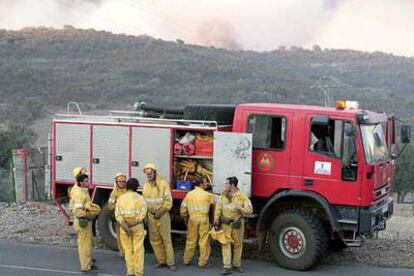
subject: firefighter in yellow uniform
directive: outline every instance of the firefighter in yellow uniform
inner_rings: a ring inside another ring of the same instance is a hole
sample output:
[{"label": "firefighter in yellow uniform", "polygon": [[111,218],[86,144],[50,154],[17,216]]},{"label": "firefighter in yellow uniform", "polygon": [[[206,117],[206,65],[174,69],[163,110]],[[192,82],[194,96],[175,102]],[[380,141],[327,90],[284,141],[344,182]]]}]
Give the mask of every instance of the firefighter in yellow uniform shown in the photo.
[{"label": "firefighter in yellow uniform", "polygon": [[[115,206],[118,199],[121,195],[125,194],[127,190],[126,187],[126,174],[125,174],[121,172],[116,174],[114,188],[110,195],[108,202],[108,209],[113,212],[115,210]],[[118,248],[119,252],[122,257],[124,256],[124,251],[122,245],[120,241],[120,226],[118,222],[116,225],[116,235]]]},{"label": "firefighter in yellow uniform", "polygon": [[135,178],[130,178],[126,184],[126,193],[119,197],[116,203],[115,216],[117,221],[121,227],[120,232],[120,238],[125,254],[125,259],[127,270],[127,275],[141,276],[144,275],[144,240],[146,233],[143,222],[147,214],[147,206],[143,197],[136,192],[139,186],[139,181]]},{"label": "firefighter in yellow uniform", "polygon": [[68,188],[68,192],[69,200],[72,196],[72,194],[71,192],[74,186],[77,186],[77,180],[76,182],[77,176],[78,176],[82,174],[87,174],[87,169],[83,167],[77,167],[73,169],[73,176],[75,180],[74,185]]},{"label": "firefighter in yellow uniform", "polygon": [[90,198],[88,189],[89,183],[89,178],[87,174],[82,174],[77,177],[77,185],[73,187],[71,192],[72,196],[70,203],[70,208],[74,217],[74,226],[78,239],[78,248],[81,270],[83,272],[87,272],[91,270],[97,269],[92,260],[93,239],[92,228],[92,220],[100,213],[100,207],[97,205],[92,203]]},{"label": "firefighter in yellow uniform", "polygon": [[199,246],[199,259],[198,266],[201,268],[207,265],[210,254],[210,246],[209,233],[210,227],[209,214],[210,208],[214,203],[214,195],[206,191],[209,185],[204,178],[198,178],[193,183],[195,188],[186,195],[182,202],[180,209],[180,214],[186,223],[187,227],[187,237],[183,260],[184,265],[189,265],[191,262],[196,250],[197,242]]},{"label": "firefighter in yellow uniform", "polygon": [[148,209],[148,217],[147,215],[148,222],[149,238],[157,260],[158,264],[156,268],[166,267],[166,266],[172,270],[176,270],[174,257],[174,253],[171,236],[171,219],[169,211],[172,207],[172,199],[170,187],[157,173],[156,167],[152,162],[145,165],[143,170],[148,179],[144,186],[142,195],[146,201]]},{"label": "firefighter in yellow uniform", "polygon": [[236,177],[230,177],[226,179],[225,190],[221,195],[215,207],[214,225],[220,224],[226,236],[230,236],[233,241],[233,257],[232,259],[231,244],[232,243],[222,244],[223,264],[224,268],[221,275],[227,275],[232,273],[232,268],[238,272],[244,272],[241,268],[241,263],[244,229],[244,221],[243,217],[250,215],[253,211],[253,208],[251,202],[245,194],[237,188],[238,180]]}]

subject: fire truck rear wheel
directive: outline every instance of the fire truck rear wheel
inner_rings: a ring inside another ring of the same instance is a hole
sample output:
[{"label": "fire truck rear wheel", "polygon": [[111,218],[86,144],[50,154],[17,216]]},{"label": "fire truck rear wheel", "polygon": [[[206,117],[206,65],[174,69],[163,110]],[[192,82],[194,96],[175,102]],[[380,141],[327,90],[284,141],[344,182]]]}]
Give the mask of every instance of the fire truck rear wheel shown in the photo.
[{"label": "fire truck rear wheel", "polygon": [[269,243],[274,260],[282,267],[295,270],[303,271],[308,270],[316,265],[327,255],[328,243],[326,230],[320,219],[315,215],[310,212],[302,210],[292,210],[285,213],[280,214],[274,221],[271,227]]},{"label": "fire truck rear wheel", "polygon": [[100,214],[98,218],[98,223],[99,233],[102,239],[106,246],[113,250],[117,250],[118,249],[116,237],[115,226],[115,221],[112,215],[111,216],[112,212],[108,210],[108,204],[105,204],[102,209]]}]

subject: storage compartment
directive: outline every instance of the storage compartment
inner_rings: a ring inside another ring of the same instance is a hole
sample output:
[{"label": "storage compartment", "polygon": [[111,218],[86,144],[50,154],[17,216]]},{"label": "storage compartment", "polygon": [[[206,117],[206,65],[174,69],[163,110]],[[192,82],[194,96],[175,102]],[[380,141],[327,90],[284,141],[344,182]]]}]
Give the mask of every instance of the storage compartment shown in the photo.
[{"label": "storage compartment", "polygon": [[192,190],[192,181],[201,177],[205,178],[210,183],[212,183],[213,174],[212,170],[213,166],[213,132],[200,132],[179,130],[175,130],[174,137],[175,137],[174,152],[174,171],[173,175],[176,185],[176,189],[183,190]]}]

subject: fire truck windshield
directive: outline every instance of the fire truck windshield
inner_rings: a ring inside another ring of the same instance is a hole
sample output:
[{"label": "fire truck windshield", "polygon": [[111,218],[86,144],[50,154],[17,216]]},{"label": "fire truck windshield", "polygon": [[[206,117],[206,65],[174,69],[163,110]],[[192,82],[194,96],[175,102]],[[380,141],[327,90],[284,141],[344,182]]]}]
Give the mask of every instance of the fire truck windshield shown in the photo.
[{"label": "fire truck windshield", "polygon": [[367,162],[371,164],[388,159],[389,154],[387,146],[385,139],[385,129],[384,124],[380,123],[376,124],[365,125],[361,124],[361,133],[362,137],[365,156]]}]

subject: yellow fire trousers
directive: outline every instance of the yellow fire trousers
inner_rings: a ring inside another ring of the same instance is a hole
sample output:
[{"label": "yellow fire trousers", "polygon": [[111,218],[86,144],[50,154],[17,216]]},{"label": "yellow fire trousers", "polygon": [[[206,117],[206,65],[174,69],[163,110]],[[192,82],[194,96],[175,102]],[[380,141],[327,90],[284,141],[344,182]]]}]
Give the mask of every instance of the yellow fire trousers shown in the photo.
[{"label": "yellow fire trousers", "polygon": [[239,229],[235,229],[230,225],[222,224],[222,228],[224,232],[230,234],[233,240],[233,260],[232,257],[232,247],[231,243],[225,244],[227,245],[222,245],[223,264],[224,268],[240,267],[241,263],[242,252],[244,232],[244,221]]},{"label": "yellow fire trousers", "polygon": [[116,232],[116,236],[118,248],[120,256],[124,257],[125,255],[121,240],[120,236],[121,230],[121,228],[119,223],[116,223],[116,227],[115,228]]},{"label": "yellow fire trousers", "polygon": [[198,266],[205,266],[208,262],[210,254],[210,247],[209,232],[210,228],[208,215],[203,214],[203,215],[192,214],[189,218],[187,228],[187,236],[186,243],[183,260],[184,264],[189,264],[194,256],[196,248],[198,241],[199,249],[199,257]]},{"label": "yellow fire trousers", "polygon": [[150,212],[148,215],[148,222],[149,238],[157,260],[159,264],[166,264],[169,266],[175,265],[174,255],[174,251],[171,238],[171,221],[170,214],[167,212],[160,217],[162,218],[156,219]]},{"label": "yellow fire trousers", "polygon": [[79,257],[81,269],[83,271],[87,271],[91,269],[92,261],[93,238],[92,227],[92,223],[89,221],[86,228],[80,228],[78,219],[74,219],[74,225],[75,231],[77,235],[77,241]]},{"label": "yellow fire trousers", "polygon": [[125,259],[127,270],[127,275],[144,276],[144,258],[145,254],[144,245],[144,240],[146,233],[142,223],[137,225],[131,228],[132,235],[128,236],[124,230],[120,228],[120,238],[125,255]]}]

